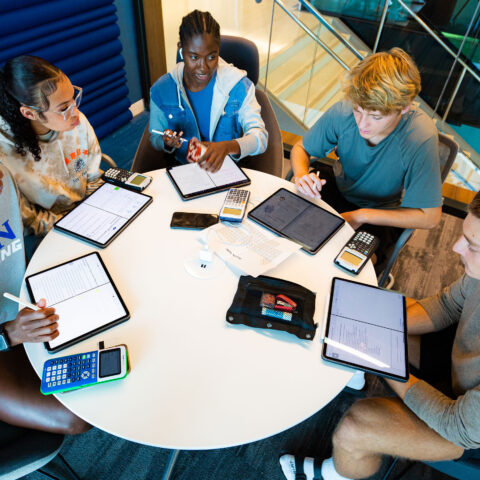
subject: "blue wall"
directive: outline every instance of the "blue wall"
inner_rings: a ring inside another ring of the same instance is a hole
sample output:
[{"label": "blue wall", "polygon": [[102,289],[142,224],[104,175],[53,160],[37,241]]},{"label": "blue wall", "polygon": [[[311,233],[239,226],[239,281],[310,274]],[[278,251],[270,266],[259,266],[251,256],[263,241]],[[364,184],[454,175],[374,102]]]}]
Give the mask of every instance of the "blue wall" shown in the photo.
[{"label": "blue wall", "polygon": [[122,45],[122,55],[125,60],[125,68],[129,93],[128,97],[131,103],[134,103],[142,98],[141,85],[138,58],[135,19],[135,13],[133,7],[133,0],[115,0],[114,3],[117,9],[118,23],[120,30],[120,41]]}]

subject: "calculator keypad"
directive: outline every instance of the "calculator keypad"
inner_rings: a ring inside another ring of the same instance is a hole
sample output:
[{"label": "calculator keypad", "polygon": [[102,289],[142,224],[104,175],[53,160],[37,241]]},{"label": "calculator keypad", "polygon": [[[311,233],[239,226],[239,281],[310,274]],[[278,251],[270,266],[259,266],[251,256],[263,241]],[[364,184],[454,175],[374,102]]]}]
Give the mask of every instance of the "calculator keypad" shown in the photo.
[{"label": "calculator keypad", "polygon": [[371,249],[375,247],[374,236],[364,231],[360,231],[362,232],[357,232],[355,236],[351,240],[351,241],[348,245],[349,248],[356,250],[367,256]]},{"label": "calculator keypad", "polygon": [[124,170],[126,169],[114,168],[110,168],[104,173],[104,177],[107,179],[115,180],[123,183],[127,181],[133,173],[132,171]]},{"label": "calculator keypad", "polygon": [[97,382],[97,350],[91,352],[54,359],[45,361],[44,365],[41,388],[43,393],[49,393],[86,386]]}]

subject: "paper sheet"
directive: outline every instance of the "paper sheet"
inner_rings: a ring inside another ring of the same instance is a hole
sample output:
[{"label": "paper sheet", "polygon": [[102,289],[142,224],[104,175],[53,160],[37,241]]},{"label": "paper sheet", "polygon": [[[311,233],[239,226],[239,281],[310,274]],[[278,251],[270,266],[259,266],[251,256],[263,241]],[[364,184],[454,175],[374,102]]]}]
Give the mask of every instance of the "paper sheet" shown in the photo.
[{"label": "paper sheet", "polygon": [[236,225],[220,223],[202,231],[199,236],[203,242],[208,242],[209,247],[218,256],[226,262],[238,268],[247,274],[255,277],[262,274],[278,265],[301,247],[297,244],[291,241],[274,235],[269,232],[264,232],[249,222]]}]

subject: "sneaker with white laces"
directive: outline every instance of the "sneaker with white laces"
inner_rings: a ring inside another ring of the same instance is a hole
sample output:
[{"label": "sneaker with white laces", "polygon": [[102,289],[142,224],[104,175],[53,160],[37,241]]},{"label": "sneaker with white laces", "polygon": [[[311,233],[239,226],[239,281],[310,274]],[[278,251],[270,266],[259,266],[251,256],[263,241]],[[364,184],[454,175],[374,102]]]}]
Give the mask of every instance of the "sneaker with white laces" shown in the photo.
[{"label": "sneaker with white laces", "polygon": [[323,480],[321,473],[321,461],[318,465],[314,458],[310,457],[296,457],[290,454],[284,454],[279,459],[282,470],[287,480]]}]

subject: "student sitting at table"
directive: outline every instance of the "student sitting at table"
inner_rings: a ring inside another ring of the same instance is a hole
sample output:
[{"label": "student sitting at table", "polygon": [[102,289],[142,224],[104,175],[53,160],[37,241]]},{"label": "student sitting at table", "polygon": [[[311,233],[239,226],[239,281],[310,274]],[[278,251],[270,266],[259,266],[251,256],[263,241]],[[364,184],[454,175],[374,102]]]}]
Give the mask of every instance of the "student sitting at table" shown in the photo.
[{"label": "student sitting at table", "polygon": [[384,380],[396,394],[396,398],[368,398],[357,401],[345,414],[333,434],[333,454],[331,458],[316,462],[312,457],[301,458],[286,454],[279,459],[286,480],[304,479],[333,480],[362,479],[374,475],[379,469],[383,455],[433,462],[460,459],[471,459],[471,463],[479,463],[480,457],[480,192],[477,192],[468,209],[468,214],[463,224],[463,231],[452,250],[460,255],[466,271],[462,277],[437,295],[421,300],[407,299],[408,353],[416,375],[411,375],[406,383],[388,379]]},{"label": "student sitting at table", "polygon": [[[420,90],[420,74],[411,57],[398,47],[387,52],[381,52],[367,57],[356,65],[347,76],[344,91],[346,98],[329,108],[293,148],[291,158],[295,184],[300,192],[312,197],[321,197],[336,209],[354,229],[360,228],[380,237],[380,246],[376,268],[378,274],[381,270],[403,228],[431,229],[440,222],[442,204],[437,130],[432,120],[420,109],[412,103]],[[310,165],[310,156],[323,157],[334,148],[339,159],[334,162],[333,168],[318,163]]]},{"label": "student sitting at table", "polygon": [[42,342],[52,340],[57,336],[60,321],[53,308],[46,308],[44,299],[37,304],[41,309],[36,311],[26,308],[17,313],[18,305],[2,296],[5,291],[18,296],[25,271],[25,255],[23,239],[23,231],[18,194],[14,181],[7,169],[0,162],[0,381],[0,420],[13,425],[63,434],[73,434],[85,432],[91,427],[64,407],[53,395],[45,396],[40,393],[40,381],[29,362],[24,349],[19,346],[25,342]]},{"label": "student sitting at table", "polygon": [[[177,64],[172,72],[162,76],[151,88],[150,119],[151,142],[154,148],[171,153],[175,148],[175,159],[182,164],[187,162],[187,142],[180,142],[182,135],[189,140],[194,137],[200,139],[207,147],[205,154],[198,159],[200,165],[210,171],[217,171],[222,165],[226,155],[230,155],[237,161],[247,156],[263,153],[266,149],[268,136],[255,95],[255,86],[246,76],[246,72],[228,64],[219,57],[220,43],[220,26],[209,13],[196,10],[183,17],[179,31],[180,39],[178,45],[183,61]],[[176,133],[170,137],[155,134],[152,130],[163,132],[167,129]]]},{"label": "student sitting at table", "polygon": [[25,55],[7,61],[0,76],[0,159],[9,169],[16,181],[20,192],[22,218],[27,233],[44,236],[64,214],[99,185],[101,151],[95,134],[87,119],[78,109],[82,95],[82,89],[72,85],[69,79],[60,69],[41,58]]}]

